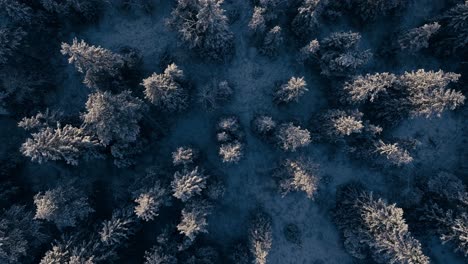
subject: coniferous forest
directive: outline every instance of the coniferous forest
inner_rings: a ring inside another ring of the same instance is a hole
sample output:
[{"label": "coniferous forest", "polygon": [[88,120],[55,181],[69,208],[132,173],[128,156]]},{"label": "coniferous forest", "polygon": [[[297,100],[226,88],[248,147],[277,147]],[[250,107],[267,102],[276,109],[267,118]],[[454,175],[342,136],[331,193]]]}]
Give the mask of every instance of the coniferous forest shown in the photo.
[{"label": "coniferous forest", "polygon": [[468,264],[468,107],[468,1],[462,0],[0,0],[0,264],[32,263],[47,264],[226,264]]}]

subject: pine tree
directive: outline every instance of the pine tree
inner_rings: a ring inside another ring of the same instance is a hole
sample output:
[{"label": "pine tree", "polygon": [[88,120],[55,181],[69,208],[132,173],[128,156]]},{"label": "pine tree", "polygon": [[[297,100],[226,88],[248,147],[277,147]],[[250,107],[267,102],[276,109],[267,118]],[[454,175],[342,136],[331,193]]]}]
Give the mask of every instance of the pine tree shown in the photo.
[{"label": "pine tree", "polygon": [[134,232],[134,225],[133,227],[134,220],[132,217],[133,214],[131,210],[121,209],[113,212],[111,219],[103,222],[101,230],[99,232],[100,240],[104,245],[109,246],[116,246],[127,240]]},{"label": "pine tree", "polygon": [[197,150],[190,147],[178,147],[172,154],[173,165],[176,166],[181,165],[186,166],[194,163],[198,157],[198,152]]},{"label": "pine tree", "polygon": [[144,258],[145,260],[144,264],[177,264],[177,258],[171,254],[166,253],[163,247],[158,245],[153,247],[152,247],[150,251],[146,251],[145,254]]},{"label": "pine tree", "polygon": [[350,82],[346,82],[344,89],[349,95],[346,100],[355,103],[361,103],[367,101],[374,102],[378,98],[379,94],[383,94],[397,82],[397,77],[393,74],[384,72],[384,73],[367,74],[364,76],[360,75],[356,77]]},{"label": "pine tree", "polygon": [[299,54],[297,58],[297,60],[299,63],[303,63],[308,60],[313,58],[317,58],[318,53],[320,48],[320,44],[317,39],[315,39],[311,41],[308,44],[300,49]]},{"label": "pine tree", "polygon": [[369,21],[376,20],[378,17],[386,15],[400,8],[404,7],[407,2],[406,0],[356,0],[352,2],[352,8],[361,19],[365,21]]},{"label": "pine tree", "polygon": [[99,91],[90,95],[89,96],[86,105],[87,112],[83,116],[83,121],[85,129],[90,132],[95,133],[100,142],[104,145],[108,145],[112,142],[133,142],[137,140],[137,137],[140,131],[140,128],[138,123],[142,117],[144,106],[141,100],[132,96],[130,91],[125,91],[119,94],[114,95],[109,92],[101,92]]},{"label": "pine tree", "polygon": [[440,40],[438,44],[439,48],[439,52],[445,55],[453,55],[459,52],[465,52],[468,45],[468,23],[466,18],[468,11],[468,3],[466,0],[464,3],[460,3],[456,5],[450,9],[444,14],[440,18],[439,24],[441,24],[440,35],[441,35]]},{"label": "pine tree", "polygon": [[36,219],[41,219],[53,222],[61,229],[71,226],[72,227],[76,225],[78,221],[84,220],[88,215],[94,211],[90,206],[87,199],[82,192],[70,185],[62,186],[49,190],[44,193],[40,192],[34,196],[34,203],[36,206],[36,213],[34,217]]},{"label": "pine tree", "polygon": [[74,38],[72,44],[62,43],[61,49],[61,53],[69,57],[68,61],[71,65],[73,63],[78,71],[85,74],[84,83],[91,88],[99,88],[104,85],[102,83],[112,79],[119,78],[120,72],[124,65],[124,60],[121,56],[99,46],[91,46],[84,41],[78,42],[77,38]]},{"label": "pine tree", "polygon": [[101,10],[102,8],[102,2],[95,0],[40,0],[41,4],[47,11],[56,13],[56,14],[64,16],[68,16],[73,14],[77,14],[89,20],[95,19]]},{"label": "pine tree", "polygon": [[390,163],[391,164],[399,166],[403,165],[407,165],[413,161],[413,159],[407,150],[403,149],[396,143],[391,144],[389,143],[385,143],[381,140],[380,140],[376,143],[375,148],[376,146],[376,152],[382,156],[385,156],[386,158]]},{"label": "pine tree", "polygon": [[284,42],[284,40],[282,30],[280,26],[275,26],[267,33],[263,41],[262,48],[261,46],[260,52],[264,55],[268,56],[269,57],[273,57],[277,55],[280,49]]},{"label": "pine tree", "polygon": [[468,214],[465,212],[457,213],[450,209],[444,210],[434,203],[424,208],[424,213],[420,220],[430,221],[434,223],[436,227],[436,231],[440,238],[443,244],[449,243],[453,246],[456,252],[461,252],[465,257],[468,256],[468,239],[467,241],[468,233]]},{"label": "pine tree", "polygon": [[67,125],[61,128],[58,124],[56,130],[48,127],[32,134],[32,138],[27,139],[27,141],[21,145],[21,150],[22,154],[41,164],[48,161],[64,160],[68,164],[77,165],[80,157],[88,155],[92,156],[94,153],[94,149],[98,146],[98,142],[84,132],[82,128],[77,128]]},{"label": "pine tree", "polygon": [[161,206],[165,203],[167,199],[168,192],[159,182],[155,182],[154,187],[144,190],[140,190],[138,196],[135,200],[136,205],[134,211],[137,217],[145,221],[152,221],[155,217],[159,215],[159,211]]},{"label": "pine tree", "polygon": [[186,206],[182,211],[181,222],[177,226],[178,231],[179,229],[180,234],[184,235],[192,241],[194,241],[197,235],[201,233],[208,233],[207,229],[208,223],[206,219],[209,213],[210,205],[203,201],[194,201]]},{"label": "pine tree", "polygon": [[3,212],[0,219],[0,262],[8,264],[21,263],[27,263],[32,261],[30,253],[37,249],[46,239],[45,235],[41,230],[40,224],[34,219],[32,214],[26,210],[24,206],[18,206],[14,205]]},{"label": "pine tree", "polygon": [[249,229],[249,236],[250,250],[254,257],[254,264],[266,264],[267,260],[272,244],[272,230],[271,217],[265,213],[260,212],[255,215],[253,220]]},{"label": "pine tree", "polygon": [[287,195],[291,191],[304,191],[309,199],[313,199],[316,193],[320,179],[320,175],[318,169],[318,165],[311,160],[302,157],[297,159],[288,159],[280,165],[281,166],[275,174],[275,177],[278,177],[279,181],[279,189],[283,196]]},{"label": "pine tree", "polygon": [[287,84],[283,84],[275,93],[275,100],[280,103],[298,102],[299,99],[304,93],[308,91],[306,82],[303,77],[297,78],[299,77],[291,77]]},{"label": "pine tree", "polygon": [[370,246],[375,252],[374,257],[378,263],[404,263],[425,264],[429,264],[429,258],[422,252],[420,242],[415,239],[408,230],[408,226],[403,217],[403,210],[395,205],[389,205],[381,199],[374,199],[371,193],[369,198],[367,197],[362,200],[358,200],[356,204],[359,208],[364,225],[369,236],[368,242]]},{"label": "pine tree", "polygon": [[154,73],[149,77],[143,80],[142,84],[145,88],[145,97],[154,105],[163,111],[172,112],[176,112],[184,110],[188,104],[188,92],[182,87],[180,82],[184,76],[182,71],[174,63],[169,65],[168,65],[163,74],[158,74]]},{"label": "pine tree", "polygon": [[11,28],[2,26],[0,29],[0,64],[6,64],[8,61],[19,48],[22,42],[26,35],[26,33],[23,29],[19,27],[15,28]]},{"label": "pine tree", "polygon": [[238,141],[234,141],[232,142],[221,144],[221,145],[219,149],[219,155],[224,163],[235,163],[239,162],[242,157],[243,153],[243,145]]},{"label": "pine tree", "polygon": [[224,0],[195,0],[193,1],[179,0],[177,6],[172,13],[172,18],[169,24],[178,31],[183,41],[187,42],[190,48],[198,49],[201,55],[213,60],[220,61],[224,60],[228,55],[232,53],[233,45],[233,35],[228,26],[228,19],[224,14],[224,10],[220,7]]},{"label": "pine tree", "polygon": [[362,119],[363,113],[356,111],[345,111],[336,109],[332,109],[327,111],[321,118],[322,125],[321,129],[323,136],[333,141],[338,141],[344,138],[344,137],[363,132],[364,126]]},{"label": "pine tree", "polygon": [[414,53],[420,50],[429,46],[429,41],[432,36],[437,33],[441,26],[436,22],[430,24],[426,24],[420,27],[412,29],[407,32],[398,39],[398,42],[402,50],[407,50]]},{"label": "pine tree", "polygon": [[249,29],[255,32],[263,33],[266,29],[266,20],[265,18],[266,8],[256,6],[255,5],[253,14],[251,19],[248,25]]},{"label": "pine tree", "polygon": [[319,23],[319,19],[323,12],[327,1],[319,0],[304,0],[300,7],[298,8],[298,12],[292,22],[292,28],[295,34],[300,37],[309,36],[314,33],[317,29]]},{"label": "pine tree", "polygon": [[368,62],[372,56],[372,54],[369,50],[361,51],[359,48],[359,44],[362,36],[358,33],[348,32],[335,32],[320,42],[320,66],[322,71],[321,73],[327,76],[347,76],[351,75]]},{"label": "pine tree", "polygon": [[0,0],[0,16],[8,19],[10,23],[18,25],[27,25],[33,23],[33,11],[30,7],[23,3],[17,0]]},{"label": "pine tree", "polygon": [[417,71],[407,72],[400,77],[400,84],[405,87],[409,94],[407,100],[410,105],[410,114],[413,116],[424,116],[428,118],[434,115],[440,117],[441,113],[448,109],[453,110],[463,104],[465,100],[465,96],[460,92],[446,88],[450,83],[457,82],[461,75],[450,72],[446,73],[441,70],[437,71],[438,72],[430,71],[426,72],[423,68]]},{"label": "pine tree", "polygon": [[276,136],[277,141],[279,146],[285,151],[289,151],[294,152],[301,147],[305,147],[310,144],[311,140],[310,133],[307,129],[303,129],[299,126],[296,126],[292,123],[286,123],[279,126]]},{"label": "pine tree", "polygon": [[197,167],[193,168],[195,169],[190,170],[185,168],[181,171],[177,171],[174,175],[174,179],[171,184],[173,193],[173,196],[185,202],[192,198],[194,195],[199,195],[204,188],[206,188],[206,180],[208,177]]},{"label": "pine tree", "polygon": [[273,135],[277,126],[277,123],[273,119],[271,116],[264,115],[260,115],[255,117],[252,121],[252,125],[251,126],[254,132],[259,135],[269,137]]}]

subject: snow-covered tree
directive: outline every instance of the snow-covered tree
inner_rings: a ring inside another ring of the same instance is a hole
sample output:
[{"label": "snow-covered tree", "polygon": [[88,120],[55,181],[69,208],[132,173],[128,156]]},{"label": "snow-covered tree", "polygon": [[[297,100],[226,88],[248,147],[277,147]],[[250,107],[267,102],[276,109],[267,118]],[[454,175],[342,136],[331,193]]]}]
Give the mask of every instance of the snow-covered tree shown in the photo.
[{"label": "snow-covered tree", "polygon": [[407,100],[410,105],[410,114],[413,116],[424,116],[428,118],[435,115],[440,117],[441,113],[447,110],[453,110],[462,105],[465,101],[465,97],[461,92],[446,88],[450,83],[457,82],[460,77],[460,74],[450,72],[446,73],[444,71],[440,70],[436,72],[432,71],[426,71],[422,69],[419,70],[410,72],[405,72],[400,78],[401,85],[404,86],[409,94]]},{"label": "snow-covered tree", "polygon": [[26,33],[21,27],[13,28],[1,26],[0,29],[0,64],[6,64],[8,61],[19,48],[22,43],[22,41],[26,35]]},{"label": "snow-covered tree", "polygon": [[371,21],[377,19],[377,18],[388,14],[396,10],[405,6],[408,1],[406,0],[354,0],[356,1],[351,1],[352,5],[352,10],[365,21]]},{"label": "snow-covered tree", "polygon": [[152,247],[151,250],[145,252],[145,256],[144,257],[145,261],[144,264],[177,264],[177,258],[173,255],[166,252],[162,246],[157,245],[157,246]]},{"label": "snow-covered tree", "polygon": [[265,213],[259,211],[254,217],[249,229],[249,238],[250,250],[254,257],[254,264],[266,264],[267,260],[272,244],[272,230],[271,217]]},{"label": "snow-covered tree", "polygon": [[70,185],[65,186],[61,186],[44,192],[40,192],[34,196],[34,203],[36,207],[35,219],[41,219],[53,222],[61,229],[69,226],[73,227],[80,221],[85,219],[88,215],[94,211],[90,206],[87,198],[82,192]]},{"label": "snow-covered tree", "polygon": [[361,37],[360,33],[350,32],[335,32],[320,42],[320,66],[323,74],[327,76],[347,76],[351,75],[368,62],[372,56],[372,53],[368,50],[361,51],[359,48]]},{"label": "snow-covered tree", "polygon": [[197,235],[201,233],[208,233],[207,228],[208,224],[207,217],[209,213],[210,205],[203,201],[194,201],[186,206],[182,211],[182,215],[181,222],[177,225],[177,229],[180,233],[184,235],[192,241],[194,241]]},{"label": "snow-covered tree", "polygon": [[21,149],[22,154],[41,164],[48,161],[64,160],[67,164],[78,165],[79,158],[85,155],[92,155],[94,151],[93,150],[99,145],[98,142],[84,132],[82,128],[78,128],[68,125],[61,127],[58,124],[56,129],[54,129],[47,127],[32,135],[26,142],[22,144]]},{"label": "snow-covered tree", "polygon": [[189,47],[198,50],[203,57],[218,61],[224,60],[226,56],[232,53],[233,49],[233,35],[229,27],[227,18],[221,6],[224,0],[196,0],[192,1],[182,0],[178,0],[176,8],[172,11],[172,17],[169,23],[180,35],[183,41],[187,43]]},{"label": "snow-covered tree", "polygon": [[120,209],[113,212],[111,219],[103,222],[101,230],[99,232],[100,241],[107,246],[115,246],[120,244],[128,239],[130,235],[134,234],[134,229],[133,222],[134,224],[133,213],[131,210],[124,209]]},{"label": "snow-covered tree", "polygon": [[361,133],[364,129],[364,125],[362,119],[363,114],[358,111],[346,111],[335,109],[331,109],[333,110],[329,110],[321,117],[322,125],[320,129],[322,132],[323,136],[333,141],[337,141],[347,136],[357,133]]},{"label": "snow-covered tree", "polygon": [[181,165],[186,166],[190,164],[193,164],[194,162],[198,157],[198,152],[196,149],[189,147],[178,147],[172,154],[173,165],[176,166]]},{"label": "snow-covered tree", "polygon": [[54,111],[49,111],[49,109],[47,109],[47,110],[43,112],[39,112],[35,115],[30,117],[25,117],[19,122],[18,123],[18,127],[22,128],[27,131],[30,131],[39,130],[48,126],[54,125],[57,123],[57,119],[58,113]]},{"label": "snow-covered tree", "polygon": [[383,94],[397,82],[397,78],[394,74],[383,72],[385,73],[366,74],[365,76],[361,75],[357,76],[351,81],[345,83],[344,89],[350,96],[346,96],[346,100],[355,103],[361,103],[367,101],[374,102],[378,98],[379,94]]},{"label": "snow-covered tree", "polygon": [[142,84],[145,89],[145,97],[154,105],[163,111],[172,112],[176,112],[184,110],[187,106],[188,102],[188,94],[185,88],[182,87],[180,82],[184,79],[183,71],[179,69],[176,64],[172,63],[165,69],[164,73],[160,74],[153,73],[151,76],[143,80]]},{"label": "snow-covered tree", "polygon": [[277,55],[279,50],[283,44],[284,40],[282,30],[280,26],[276,26],[271,29],[268,32],[265,36],[263,43],[260,49],[260,52],[264,55],[271,57],[273,57]]},{"label": "snow-covered tree", "polygon": [[277,126],[277,122],[270,116],[264,115],[259,115],[254,118],[251,125],[254,132],[259,135],[262,136],[272,136]]},{"label": "snow-covered tree", "polygon": [[422,251],[420,242],[414,238],[408,230],[408,226],[403,217],[403,210],[394,204],[387,204],[383,199],[376,199],[370,194],[364,194],[369,196],[362,200],[358,200],[356,204],[360,211],[365,230],[369,237],[367,241],[371,248],[375,251],[374,258],[378,263],[402,263],[429,264],[429,259]]},{"label": "snow-covered tree", "polygon": [[300,49],[297,59],[298,62],[303,63],[308,59],[317,58],[318,52],[320,48],[320,44],[317,39],[314,39],[311,41],[305,46]]},{"label": "snow-covered tree", "polygon": [[309,199],[313,199],[316,193],[320,179],[320,174],[318,169],[318,165],[311,160],[302,157],[297,159],[288,159],[282,163],[280,167],[275,175],[279,180],[279,188],[283,196],[287,195],[290,191],[304,191]]},{"label": "snow-covered tree", "polygon": [[243,153],[243,145],[238,141],[233,141],[233,142],[221,144],[220,148],[219,149],[219,155],[224,163],[235,163],[239,162],[242,157]]},{"label": "snow-covered tree", "polygon": [[138,196],[135,200],[136,205],[134,211],[137,217],[145,221],[150,221],[160,214],[159,213],[160,207],[167,201],[168,191],[158,182],[156,182],[153,187],[146,189],[140,190]]},{"label": "snow-covered tree", "polygon": [[286,123],[279,126],[278,131],[276,135],[277,142],[281,149],[285,151],[289,151],[294,152],[299,148],[308,146],[310,144],[311,140],[310,132],[306,129],[302,129],[300,126],[296,126],[292,123]]},{"label": "snow-covered tree", "polygon": [[266,29],[266,20],[265,18],[266,8],[257,6],[254,7],[254,13],[253,11],[252,17],[248,25],[249,29],[255,32],[263,33]]},{"label": "snow-covered tree", "polygon": [[429,46],[429,41],[432,36],[437,33],[441,26],[436,22],[430,24],[426,24],[420,27],[412,29],[407,32],[401,36],[398,40],[399,45],[402,50],[407,50],[411,52],[416,52],[420,50]]},{"label": "snow-covered tree", "polygon": [[429,259],[422,251],[420,242],[415,239],[410,233],[403,217],[403,210],[394,204],[389,204],[385,201],[381,199],[376,199],[373,194],[364,190],[361,184],[357,183],[353,183],[340,188],[337,193],[337,205],[334,212],[335,217],[335,221],[345,238],[344,248],[353,256],[363,261],[367,258],[371,257],[378,263],[402,263],[425,264],[429,264]]},{"label": "snow-covered tree", "polygon": [[45,241],[46,237],[42,232],[39,224],[33,217],[32,213],[26,210],[24,206],[18,206],[14,205],[8,209],[3,211],[0,222],[0,262],[7,264],[24,263],[32,261],[30,253],[38,247],[41,243]]},{"label": "snow-covered tree", "polygon": [[300,6],[299,6],[297,15],[295,17],[292,22],[292,29],[296,35],[302,37],[309,36],[314,33],[317,29],[319,23],[319,19],[323,12],[326,5],[327,0],[304,0]]},{"label": "snow-covered tree", "polygon": [[455,248],[455,252],[461,252],[465,257],[468,256],[468,213],[465,212],[457,213],[450,209],[448,210],[444,210],[436,204],[432,204],[425,207],[423,216],[420,218],[423,220],[429,221],[434,223],[436,227],[436,231],[443,243],[446,244],[446,243],[451,244]]},{"label": "snow-covered tree", "polygon": [[104,145],[109,145],[112,141],[123,142],[132,142],[137,140],[137,137],[140,131],[140,128],[138,123],[142,117],[142,113],[144,108],[142,100],[132,96],[130,91],[125,91],[119,94],[114,95],[109,92],[101,92],[99,91],[90,95],[89,96],[86,105],[87,112],[83,116],[83,120],[85,129],[96,135],[100,142]]},{"label": "snow-covered tree", "polygon": [[68,16],[72,14],[77,14],[89,20],[95,19],[101,10],[103,2],[96,0],[40,0],[41,4],[47,11],[55,13],[59,15]]},{"label": "snow-covered tree", "polygon": [[177,171],[174,175],[174,179],[171,184],[172,189],[173,193],[173,196],[185,202],[192,198],[194,195],[199,195],[204,188],[206,188],[206,181],[208,177],[204,174],[202,170],[197,167],[190,170],[185,168],[181,171]]},{"label": "snow-covered tree", "polygon": [[468,193],[464,184],[458,177],[453,174],[446,172],[441,171],[435,175],[430,177],[427,183],[427,191],[431,192],[431,196],[435,196],[434,195],[446,200],[451,201],[461,202],[463,204],[468,205]]},{"label": "snow-covered tree", "polygon": [[465,51],[468,46],[468,22],[466,18],[468,11],[468,3],[466,0],[464,3],[460,3],[456,5],[450,9],[444,14],[440,18],[439,24],[441,24],[440,35],[439,51],[443,54],[457,54],[460,50],[461,52]]},{"label": "snow-covered tree", "polygon": [[298,102],[299,98],[306,92],[308,91],[306,82],[303,77],[291,77],[291,78],[288,82],[288,83],[281,85],[277,91],[275,91],[275,101],[281,103]]},{"label": "snow-covered tree", "polygon": [[97,46],[98,47],[87,44],[84,40],[79,41],[74,37],[72,44],[62,43],[61,49],[61,53],[69,57],[68,62],[75,65],[76,69],[81,73],[85,73],[84,82],[88,87],[95,88],[101,88],[103,82],[109,81],[109,79],[116,79],[120,78],[121,69],[124,67],[124,62],[123,57],[107,49]]},{"label": "snow-covered tree", "polygon": [[4,18],[6,24],[7,21],[13,24],[18,25],[26,25],[30,24],[34,21],[33,16],[33,12],[32,8],[18,0],[0,0],[0,16]]},{"label": "snow-covered tree", "polygon": [[380,155],[386,157],[386,158],[391,164],[399,166],[403,165],[407,165],[413,161],[413,159],[409,153],[408,152],[408,151],[400,147],[398,143],[385,143],[381,140],[380,140],[376,143],[375,147],[376,149],[375,151]]}]

